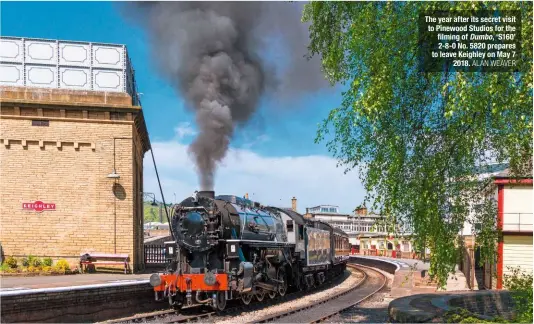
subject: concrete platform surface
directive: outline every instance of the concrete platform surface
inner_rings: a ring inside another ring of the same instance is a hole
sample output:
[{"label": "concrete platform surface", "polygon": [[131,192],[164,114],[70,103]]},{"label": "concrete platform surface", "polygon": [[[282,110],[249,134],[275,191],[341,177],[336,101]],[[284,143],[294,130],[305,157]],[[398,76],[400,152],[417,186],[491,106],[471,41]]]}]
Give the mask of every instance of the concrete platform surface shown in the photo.
[{"label": "concrete platform surface", "polygon": [[412,267],[414,271],[415,270],[428,270],[430,266],[430,262],[425,262],[422,260],[413,259],[395,258],[386,257],[378,256],[367,256],[356,254],[354,254],[350,256],[375,259],[376,259],[389,261],[397,264],[402,268],[407,268]]},{"label": "concrete platform surface", "polygon": [[129,282],[149,279],[150,273],[139,274],[103,273],[93,273],[89,274],[77,274],[69,275],[47,276],[30,276],[26,277],[20,276],[0,276],[0,292],[18,290],[62,287],[101,284],[110,283]]}]

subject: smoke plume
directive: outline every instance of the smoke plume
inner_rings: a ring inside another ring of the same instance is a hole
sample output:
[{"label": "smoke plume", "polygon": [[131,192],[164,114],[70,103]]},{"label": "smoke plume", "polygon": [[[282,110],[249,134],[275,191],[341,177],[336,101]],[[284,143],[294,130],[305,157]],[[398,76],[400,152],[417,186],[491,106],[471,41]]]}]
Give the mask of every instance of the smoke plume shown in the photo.
[{"label": "smoke plume", "polygon": [[[189,147],[198,171],[202,190],[213,190],[216,165],[224,158],[237,127],[244,125],[253,115],[263,94],[269,92],[282,98],[289,98],[305,91],[314,91],[327,86],[318,62],[306,61],[308,37],[306,26],[300,22],[302,4],[273,2],[151,2],[129,4],[129,9],[134,9],[136,17],[148,30],[153,53],[164,75],[170,79],[195,113],[199,134]],[[274,64],[269,64],[263,54],[268,50],[272,40],[280,42],[288,67],[282,71]]]}]

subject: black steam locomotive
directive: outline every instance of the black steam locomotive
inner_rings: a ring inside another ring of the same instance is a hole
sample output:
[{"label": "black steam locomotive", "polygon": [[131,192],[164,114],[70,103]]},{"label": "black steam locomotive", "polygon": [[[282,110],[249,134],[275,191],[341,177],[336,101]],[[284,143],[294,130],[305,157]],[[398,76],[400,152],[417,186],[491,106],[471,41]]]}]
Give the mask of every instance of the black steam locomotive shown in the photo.
[{"label": "black steam locomotive", "polygon": [[307,219],[294,211],[275,207],[266,207],[244,198],[228,195],[214,196],[214,191],[201,191],[186,199],[174,207],[171,224],[174,241],[166,243],[167,269],[165,273],[152,275],[150,281],[156,293],[156,300],[168,300],[171,306],[176,309],[197,304],[209,305],[218,310],[224,310],[227,300],[239,299],[246,305],[254,298],[261,302],[265,297],[274,298],[278,295],[284,295],[290,287],[300,290],[312,288],[343,272],[346,266],[346,257],[349,253],[348,236],[343,231],[332,228],[329,224]]}]

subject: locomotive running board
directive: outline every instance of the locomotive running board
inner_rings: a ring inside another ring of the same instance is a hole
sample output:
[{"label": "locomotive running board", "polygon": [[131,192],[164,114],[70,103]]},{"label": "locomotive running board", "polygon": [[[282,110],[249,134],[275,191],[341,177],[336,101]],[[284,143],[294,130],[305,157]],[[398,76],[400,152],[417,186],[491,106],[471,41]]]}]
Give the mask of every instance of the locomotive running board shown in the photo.
[{"label": "locomotive running board", "polygon": [[286,247],[294,247],[295,245],[294,243],[280,242],[265,241],[253,240],[249,240],[229,239],[231,240],[226,240],[226,242],[233,243],[239,243],[248,245],[254,247],[279,247],[277,248]]}]

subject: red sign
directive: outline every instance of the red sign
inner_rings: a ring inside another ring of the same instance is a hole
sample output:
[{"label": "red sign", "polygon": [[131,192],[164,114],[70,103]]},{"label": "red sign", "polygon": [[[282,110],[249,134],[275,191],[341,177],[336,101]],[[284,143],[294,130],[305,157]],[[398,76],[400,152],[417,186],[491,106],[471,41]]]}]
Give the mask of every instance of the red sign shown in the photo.
[{"label": "red sign", "polygon": [[34,210],[39,213],[44,211],[45,210],[53,210],[57,209],[55,203],[44,203],[41,201],[36,201],[32,203],[24,203],[22,204],[22,208],[26,210]]}]

